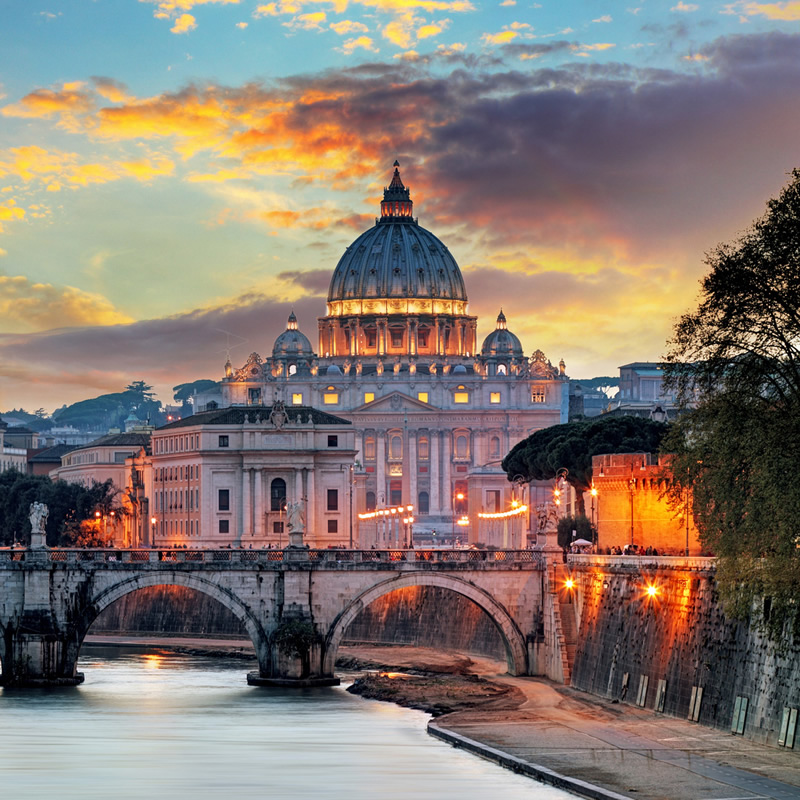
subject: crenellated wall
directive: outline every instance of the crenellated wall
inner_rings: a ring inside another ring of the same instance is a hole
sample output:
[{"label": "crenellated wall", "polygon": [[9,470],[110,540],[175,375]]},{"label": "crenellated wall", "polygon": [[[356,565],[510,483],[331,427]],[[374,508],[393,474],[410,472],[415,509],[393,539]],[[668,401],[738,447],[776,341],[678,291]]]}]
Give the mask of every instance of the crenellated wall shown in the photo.
[{"label": "crenellated wall", "polygon": [[664,681],[663,713],[688,718],[694,716],[700,724],[731,731],[738,697],[748,700],[743,735],[754,740],[777,745],[785,708],[800,708],[800,646],[789,637],[776,644],[753,627],[725,615],[718,593],[711,559],[651,559],[583,556],[570,559],[571,575],[576,582],[574,607],[580,628],[572,672],[572,686],[584,691],[656,709],[660,681]]}]

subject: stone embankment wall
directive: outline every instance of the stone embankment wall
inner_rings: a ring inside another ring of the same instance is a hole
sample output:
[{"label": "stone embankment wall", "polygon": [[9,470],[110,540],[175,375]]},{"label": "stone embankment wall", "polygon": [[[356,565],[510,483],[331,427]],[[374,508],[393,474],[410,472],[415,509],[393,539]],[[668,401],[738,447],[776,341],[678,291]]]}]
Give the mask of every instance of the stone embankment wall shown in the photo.
[{"label": "stone embankment wall", "polygon": [[[418,586],[400,589],[376,600],[358,615],[346,633],[344,641],[380,644],[404,644],[461,650],[505,660],[505,650],[500,635],[488,616],[470,600],[453,592],[435,587]],[[231,612],[211,597],[184,587],[157,586],[134,592],[121,598],[102,612],[91,627],[91,633],[108,632],[123,632],[127,634],[248,636]]]},{"label": "stone embankment wall", "polygon": [[[711,569],[687,569],[598,563],[573,567],[572,572],[578,583],[575,611],[579,618],[579,633],[571,680],[575,688],[697,721],[702,724],[730,731],[734,725],[734,716],[747,700],[742,734],[756,741],[777,745],[785,709],[800,708],[800,646],[789,637],[774,642],[751,625],[725,616]],[[649,585],[656,586],[656,595],[647,594]]]}]

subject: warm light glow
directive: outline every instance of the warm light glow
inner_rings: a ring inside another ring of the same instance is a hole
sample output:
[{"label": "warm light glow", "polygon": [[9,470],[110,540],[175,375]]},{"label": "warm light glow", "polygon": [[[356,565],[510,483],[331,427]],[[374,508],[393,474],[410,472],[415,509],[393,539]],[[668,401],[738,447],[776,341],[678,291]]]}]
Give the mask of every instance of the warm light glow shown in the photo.
[{"label": "warm light glow", "polygon": [[598,493],[597,489],[593,486],[592,486],[590,492],[591,490],[591,495],[594,497],[596,497]]},{"label": "warm light glow", "polygon": [[463,500],[465,496],[464,495],[462,492],[458,492],[456,495],[456,499],[459,500]]},{"label": "warm light glow", "polygon": [[573,589],[575,584],[572,578],[567,578],[564,583],[565,588],[569,590]]},{"label": "warm light glow", "polygon": [[156,525],[157,520],[155,517],[151,517],[151,521],[150,519],[152,525]]},{"label": "warm light glow", "polygon": [[651,584],[646,587],[647,596],[652,597],[657,595],[659,591],[657,586]]},{"label": "warm light glow", "polygon": [[468,517],[464,516],[463,516],[457,520],[456,524],[463,527],[469,525],[469,521]]},{"label": "warm light glow", "polygon": [[519,501],[518,501],[515,499],[511,501],[512,508],[517,508],[519,505]]},{"label": "warm light glow", "polygon": [[[406,506],[401,506],[382,509],[377,509],[371,512],[358,513],[358,518],[364,520],[374,519],[392,514],[405,514],[413,511],[414,506],[410,504]],[[413,516],[410,521],[413,522]]]},{"label": "warm light glow", "polygon": [[101,512],[100,511],[96,511],[95,513],[95,517],[98,518],[102,517],[101,516]]},{"label": "warm light glow", "polygon": [[526,504],[505,512],[489,513],[478,512],[478,517],[482,519],[498,519],[511,517],[521,515],[528,511]]}]

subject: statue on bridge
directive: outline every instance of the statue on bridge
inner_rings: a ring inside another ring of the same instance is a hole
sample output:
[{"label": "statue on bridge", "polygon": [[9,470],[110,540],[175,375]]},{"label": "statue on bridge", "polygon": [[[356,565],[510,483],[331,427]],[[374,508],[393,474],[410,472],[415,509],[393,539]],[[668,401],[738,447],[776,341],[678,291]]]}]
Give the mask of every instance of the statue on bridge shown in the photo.
[{"label": "statue on bridge", "polygon": [[560,550],[557,543],[558,515],[558,510],[555,504],[551,500],[537,505],[537,549]]},{"label": "statue on bridge", "polygon": [[30,504],[29,513],[29,517],[31,525],[31,548],[42,548],[46,546],[46,523],[49,512],[48,506],[40,502],[36,501]]},{"label": "statue on bridge", "polygon": [[297,550],[303,548],[303,538],[305,527],[305,505],[303,500],[288,504],[286,509],[289,532],[289,548]]}]

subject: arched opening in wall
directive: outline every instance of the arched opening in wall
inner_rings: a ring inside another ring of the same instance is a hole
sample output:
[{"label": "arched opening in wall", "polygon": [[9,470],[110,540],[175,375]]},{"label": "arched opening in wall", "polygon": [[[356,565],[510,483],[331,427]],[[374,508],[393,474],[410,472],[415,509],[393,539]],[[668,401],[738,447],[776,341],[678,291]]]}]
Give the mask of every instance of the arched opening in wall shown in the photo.
[{"label": "arched opening in wall", "polygon": [[286,506],[286,483],[284,479],[280,478],[276,478],[272,480],[270,487],[270,510],[273,512],[279,512],[285,510]]},{"label": "arched opening in wall", "polygon": [[[122,588],[98,600],[103,609],[89,624],[85,637],[79,645],[79,670],[91,671],[91,665],[101,651],[105,656],[114,655],[107,647],[119,648],[119,654],[131,652],[129,644],[122,648],[119,642],[136,640],[136,652],[141,653],[143,648],[157,649],[161,652],[175,648],[189,648],[193,651],[212,651],[216,654],[228,653],[242,662],[242,670],[254,669],[253,662],[257,663],[252,636],[241,618],[219,600],[208,593],[182,585],[158,584],[123,593]],[[105,605],[110,597],[115,597]]]},{"label": "arched opening in wall", "polygon": [[418,514],[429,514],[429,493],[426,491],[420,491],[418,498]]},{"label": "arched opening in wall", "polygon": [[420,668],[433,667],[433,671],[468,671],[489,674],[505,673],[509,666],[507,661],[508,647],[502,630],[486,611],[470,598],[453,590],[437,586],[409,586],[385,593],[364,607],[344,630],[338,652],[339,664],[349,664],[355,660],[369,661],[388,666],[394,665]]},{"label": "arched opening in wall", "polygon": [[375,492],[371,491],[367,491],[365,500],[366,502],[366,512],[376,511],[376,497]]}]

